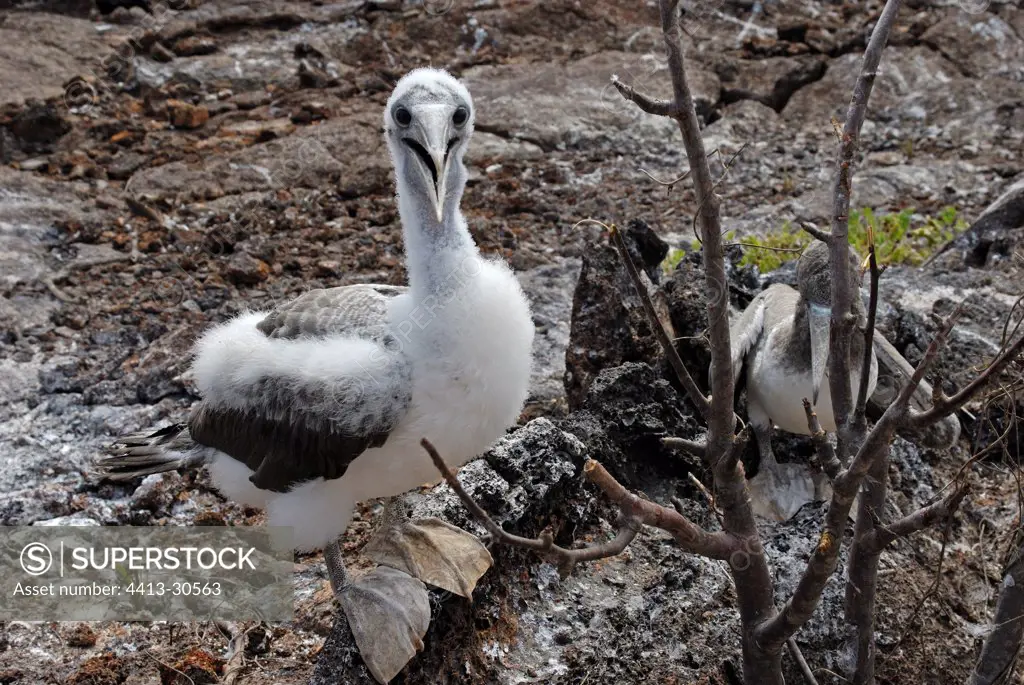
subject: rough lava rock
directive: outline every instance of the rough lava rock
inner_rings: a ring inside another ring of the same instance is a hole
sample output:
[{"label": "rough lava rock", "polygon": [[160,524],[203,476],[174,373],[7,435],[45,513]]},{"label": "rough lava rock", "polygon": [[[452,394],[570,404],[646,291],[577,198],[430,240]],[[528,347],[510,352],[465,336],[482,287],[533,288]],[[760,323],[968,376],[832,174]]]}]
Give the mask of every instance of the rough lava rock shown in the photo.
[{"label": "rough lava rock", "polygon": [[[490,514],[499,525],[516,534],[535,536],[557,516],[560,524],[559,537],[571,539],[571,533],[591,515],[589,498],[584,495],[580,474],[586,452],[583,443],[544,417],[532,421],[501,440],[482,459],[471,462],[458,471],[463,486]],[[513,567],[504,565],[517,555],[495,550],[496,564],[481,581],[472,606],[463,599],[432,589],[433,601],[439,607],[426,637],[424,651],[413,660],[401,676],[407,682],[428,682],[431,673],[443,672],[444,665],[467,657],[438,647],[453,641],[464,642],[473,638],[466,632],[467,624],[491,623],[486,614],[496,609],[493,597],[506,575],[515,572]],[[371,685],[375,682],[363,665],[343,612],[338,610],[335,624],[320,654],[311,685]],[[405,497],[413,518],[436,516],[468,530],[483,534],[485,529],[474,521],[458,497],[445,482],[426,493],[414,493]],[[484,615],[474,619],[474,612]]]},{"label": "rough lava rock", "polygon": [[[222,500],[202,473],[121,485],[95,482],[90,461],[116,435],[182,420],[195,400],[183,373],[191,343],[204,329],[247,308],[262,309],[312,288],[369,282],[404,283],[401,234],[379,122],[391,86],[408,68],[441,65],[470,82],[480,123],[466,159],[471,179],[462,206],[481,251],[509,259],[534,304],[538,361],[525,420],[550,412],[553,420],[503,444],[517,453],[475,461],[461,472],[485,505],[525,535],[553,523],[561,541],[591,542],[611,535],[615,513],[577,475],[583,457],[599,458],[623,480],[658,502],[678,495],[691,519],[717,525],[687,476],[708,480],[700,463],[656,449],[662,434],[701,432],[666,366],[655,358],[621,358],[620,341],[591,308],[586,344],[608,363],[592,364],[568,417],[561,390],[575,281],[583,259],[599,253],[575,225],[587,217],[624,226],[631,217],[648,222],[673,248],[690,248],[697,199],[688,179],[668,189],[648,178],[677,179],[688,167],[676,123],[641,113],[608,83],[612,74],[658,98],[671,92],[654,4],[551,1],[446,3],[270,0],[176,2],[173,15],[122,8],[101,16],[80,0],[0,0],[0,371],[0,524],[94,521],[104,525],[261,525],[263,514]],[[737,682],[736,596],[724,566],[682,554],[668,537],[648,529],[619,557],[581,566],[565,581],[533,554],[495,547],[496,564],[470,604],[435,595],[436,618],[425,650],[398,682],[516,683]],[[830,116],[843,117],[865,40],[883,3],[779,2],[689,3],[685,27],[686,59],[721,200],[723,228],[742,236],[828,218],[837,146]],[[852,206],[931,215],[950,204],[965,218],[978,217],[1024,173],[1024,83],[1020,77],[1024,22],[1016,2],[911,3],[882,61],[860,142]],[[964,681],[989,618],[1003,537],[1019,524],[1016,486],[987,461],[971,468],[977,483],[952,530],[941,581],[910,625],[910,612],[932,585],[941,545],[935,530],[888,550],[879,616],[880,681]],[[920,358],[941,317],[966,298],[966,314],[932,377],[952,391],[997,350],[1000,322],[1024,287],[1009,244],[997,235],[983,267],[965,265],[960,250],[950,250],[924,269],[892,269],[884,275],[881,325],[912,362]],[[183,631],[164,624],[94,624],[95,646],[74,648],[47,624],[11,622],[0,627],[0,674],[18,673],[22,681],[159,683],[158,662],[175,665],[192,652],[223,656],[229,644],[217,630]],[[306,684],[335,615],[319,555],[302,555],[296,575],[297,619],[272,627],[272,647],[241,674],[247,685]],[[682,354],[699,384],[705,382],[704,282],[694,253],[658,283]],[[908,450],[894,446],[891,511],[905,512],[940,490],[968,458],[964,451]],[[788,589],[814,540],[819,511],[809,506],[790,522],[765,529],[773,570]],[[813,622],[798,637],[811,666],[837,670],[841,578],[835,577]],[[1020,409],[976,406],[977,421],[963,432],[979,446],[1013,426]],[[474,526],[451,493],[441,487],[409,497],[416,507]],[[205,107],[210,118],[198,129],[171,128],[168,100]],[[360,509],[346,540],[351,561],[374,523],[372,507]],[[741,271],[730,273],[730,300],[739,308],[762,284]],[[612,311],[631,337],[643,329],[618,309],[629,291],[608,288]],[[807,444],[794,438],[777,442],[780,459],[806,460]],[[233,272],[232,255],[248,254],[268,267]],[[787,681],[801,678],[786,658]]]},{"label": "rough lava rock", "polygon": [[[629,361],[646,360],[654,364],[663,356],[655,334],[651,329],[641,301],[616,249],[612,245],[599,241],[589,245],[583,252],[579,279],[574,293],[569,344],[565,353],[565,390],[570,410],[579,407],[596,372]],[[658,271],[669,247],[643,222],[631,222],[622,233],[637,268],[647,275],[648,291],[664,309],[665,304],[653,285],[659,280]]]},{"label": "rough lava rock", "polygon": [[984,267],[994,260],[1009,259],[1021,241],[1021,234],[1024,227],[1024,175],[1008,187],[974,222],[966,232],[957,238],[948,247],[961,253],[964,265],[970,267]]}]

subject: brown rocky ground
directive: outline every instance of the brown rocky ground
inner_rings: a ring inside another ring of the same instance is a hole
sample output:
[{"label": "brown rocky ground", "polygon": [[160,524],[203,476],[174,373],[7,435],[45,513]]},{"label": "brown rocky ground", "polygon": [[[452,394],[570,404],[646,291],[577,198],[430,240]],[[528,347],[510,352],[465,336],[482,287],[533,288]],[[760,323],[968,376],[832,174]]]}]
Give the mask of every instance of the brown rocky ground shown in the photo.
[{"label": "brown rocky ground", "polygon": [[[689,245],[694,193],[684,182],[668,193],[638,170],[670,179],[686,168],[677,131],[621,102],[607,83],[612,73],[657,95],[669,90],[653,3],[502,0],[348,1],[215,0],[167,3],[181,11],[90,13],[88,1],[0,1],[0,382],[0,523],[9,525],[85,519],[102,524],[250,523],[261,516],[221,501],[200,475],[166,475],[136,487],[98,485],[86,474],[90,460],[112,435],[181,417],[194,399],[183,373],[190,343],[204,327],[249,307],[262,308],[309,288],[367,281],[402,283],[401,244],[378,117],[391,86],[407,69],[427,63],[446,67],[467,81],[479,110],[464,211],[482,249],[509,258],[534,302],[539,333],[533,398],[525,418],[567,416],[562,381],[575,283],[583,257],[598,253],[596,230],[573,225],[588,216],[621,224],[642,218],[673,245]],[[501,550],[472,608],[441,596],[425,652],[401,678],[404,682],[603,683],[735,682],[737,639],[728,574],[712,562],[683,557],[664,537],[648,532],[622,557],[581,569],[564,582],[536,559]],[[721,1],[690,4],[688,62],[708,143],[727,159],[745,145],[719,189],[727,229],[761,234],[788,221],[825,219],[836,143],[830,118],[843,114],[867,32],[882,3]],[[924,215],[950,204],[972,220],[1024,171],[1024,13],[1019,2],[910,3],[904,9],[872,98],[853,205],[886,210],[914,207]],[[534,532],[552,516],[564,522],[563,535],[586,539],[606,533],[608,512],[580,485],[575,471],[585,452],[613,464],[619,477],[653,497],[691,496],[695,517],[707,517],[680,464],[652,447],[658,434],[693,432],[694,424],[658,370],[621,355],[577,411],[557,425],[536,421],[466,472],[506,520]],[[963,682],[990,612],[1008,532],[1019,522],[1015,487],[998,460],[975,467],[975,487],[950,537],[938,577],[942,531],[927,532],[887,554],[879,624],[883,682]],[[149,624],[11,624],[0,635],[0,683],[189,683],[212,681],[228,642],[214,626]],[[966,296],[973,305],[942,371],[955,386],[999,338],[998,323],[1024,288],[1017,262],[993,258],[983,269],[967,268],[953,250],[925,271],[893,270],[883,282],[883,324],[913,362],[934,326],[928,317]],[[297,575],[298,617],[250,649],[244,683],[306,683],[332,626],[333,610],[317,556]],[[932,454],[902,442],[897,449],[893,506],[901,511],[927,500],[978,446],[965,442],[951,454]],[[812,666],[842,672],[841,579],[836,578],[816,619],[799,637]],[[765,527],[781,588],[789,587],[816,530],[818,511],[805,511],[789,524]],[[673,314],[679,335],[698,335],[700,326],[684,303],[700,291],[680,270],[663,286],[685,294]],[[470,525],[461,509],[441,487],[417,505]],[[353,555],[371,524],[372,506],[354,523]],[[345,661],[338,631],[330,637],[333,663]],[[983,441],[983,425],[965,432]],[[819,682],[842,682],[821,670]]]}]

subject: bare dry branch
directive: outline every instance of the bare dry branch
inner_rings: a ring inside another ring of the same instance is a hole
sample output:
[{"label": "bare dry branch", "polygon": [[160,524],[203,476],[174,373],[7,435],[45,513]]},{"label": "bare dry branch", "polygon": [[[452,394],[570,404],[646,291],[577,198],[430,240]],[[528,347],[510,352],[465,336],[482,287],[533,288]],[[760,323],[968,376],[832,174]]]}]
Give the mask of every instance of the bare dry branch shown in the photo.
[{"label": "bare dry branch", "polygon": [[904,517],[888,525],[876,527],[872,533],[865,537],[863,543],[867,549],[881,551],[895,540],[932,526],[949,518],[956,512],[968,491],[967,484],[962,482],[955,487],[947,496]]},{"label": "bare dry branch", "polygon": [[711,401],[712,411],[708,421],[710,430],[708,444],[710,455],[724,455],[734,432],[733,396],[734,382],[732,375],[729,330],[727,277],[725,272],[719,202],[714,192],[715,181],[712,177],[689,84],[685,73],[676,2],[664,0],[661,4],[661,20],[677,112],[675,118],[681,132],[698,201],[697,217],[700,226],[705,278],[713,286],[707,304],[709,332],[712,358],[711,383]]},{"label": "bare dry branch", "polygon": [[928,599],[934,595],[941,583],[943,566],[945,562],[952,520],[948,518],[943,529],[943,534],[937,563],[932,583],[915,605],[898,640],[892,650],[899,650],[908,636],[912,634],[912,627]]},{"label": "bare dry branch", "polygon": [[866,541],[873,536],[884,513],[890,448],[886,447],[872,464],[861,490],[858,506],[853,543],[847,563],[847,579],[845,591],[845,619],[856,631],[856,663],[853,676],[854,684],[867,685],[874,681],[875,649],[875,605],[881,549]]},{"label": "bare dry branch", "polygon": [[877,450],[880,442],[884,440],[888,444],[894,431],[908,414],[909,402],[924,376],[946,344],[949,335],[962,312],[962,304],[954,310],[929,345],[910,379],[873,428],[860,448],[850,467],[837,478],[837,485],[852,499],[862,478],[866,475],[873,463],[872,451]]},{"label": "bare dry branch", "polygon": [[790,637],[787,642],[790,652],[796,662],[807,685],[818,685],[812,670],[803,655],[794,637]]},{"label": "bare dry branch", "polygon": [[955,412],[977,395],[979,391],[1001,372],[1015,359],[1019,356],[1024,346],[1024,336],[1021,336],[1015,343],[1005,350],[980,374],[966,386],[954,395],[947,398],[940,396],[936,398],[935,405],[927,411],[911,415],[906,418],[906,423],[909,427],[919,429],[931,425]]},{"label": "bare dry branch", "polygon": [[739,547],[739,542],[736,537],[726,532],[709,532],[692,522],[677,511],[640,498],[626,489],[596,460],[588,460],[584,467],[584,473],[589,481],[596,485],[626,516],[640,520],[645,524],[670,532],[683,550],[713,559],[729,560]]},{"label": "bare dry branch", "polygon": [[[865,541],[876,531],[876,522],[882,517],[886,499],[889,457],[888,444],[870,466],[866,480],[861,487],[853,544],[847,564],[846,604],[845,611],[846,620],[855,627],[857,644],[854,682],[863,685],[873,681],[875,658],[875,633],[874,629],[875,601],[881,549],[876,549]],[[866,408],[870,366],[874,359],[874,332],[878,301],[878,285],[879,273],[873,235],[869,228],[870,299],[864,336],[864,346],[860,380],[855,408],[850,424],[851,447],[862,444],[867,430]]]},{"label": "bare dry branch", "polygon": [[829,243],[833,237],[827,231],[823,231],[809,222],[801,222],[800,225],[802,229],[813,237],[824,242]]},{"label": "bare dry branch", "polygon": [[654,182],[666,187],[669,192],[673,189],[675,185],[688,177],[691,172],[689,170],[676,178],[669,181],[662,180],[656,177],[652,174],[641,167],[639,171],[649,177]]},{"label": "bare dry branch", "polygon": [[621,553],[636,536],[643,523],[670,532],[683,550],[715,559],[728,559],[737,547],[737,540],[724,532],[711,533],[696,525],[674,510],[637,497],[619,483],[596,461],[588,460],[583,471],[588,480],[596,485],[620,510],[615,538],[604,543],[576,549],[567,549],[554,544],[552,532],[547,529],[537,538],[526,538],[509,533],[500,527],[460,484],[457,478],[431,443],[425,437],[421,442],[444,479],[474,516],[498,542],[535,551],[556,561],[562,576],[568,575],[577,563],[615,556]]},{"label": "bare dry branch", "polygon": [[612,84],[624,98],[634,103],[643,111],[650,114],[669,117],[675,116],[676,112],[674,102],[652,98],[636,90],[632,87],[620,81],[616,75],[612,75],[611,80]]},{"label": "bare dry branch", "polygon": [[850,385],[850,333],[855,320],[851,313],[853,298],[853,286],[848,276],[848,220],[854,161],[861,129],[882,54],[900,7],[900,0],[887,0],[867,45],[861,69],[848,110],[837,161],[837,171],[833,191],[830,250],[832,292],[831,297],[832,311],[829,362],[829,380],[832,403],[837,429],[839,452],[842,458],[851,451],[847,443],[851,438],[847,433],[853,403]]},{"label": "bare dry branch", "polygon": [[834,449],[825,432],[821,427],[816,414],[809,400],[804,397],[803,402],[805,413],[807,417],[810,434],[814,443],[819,460],[823,469],[830,480],[834,480],[841,472],[842,464],[836,456]]},{"label": "bare dry branch", "polygon": [[706,457],[706,444],[681,438],[671,437],[661,438],[661,444],[670,449],[681,450],[702,458]]},{"label": "bare dry branch", "polygon": [[735,382],[733,375],[729,322],[729,302],[719,204],[689,84],[685,73],[678,12],[678,0],[660,0],[660,15],[673,91],[672,117],[676,120],[682,135],[697,199],[695,221],[700,227],[705,282],[710,286],[707,299],[708,335],[711,350],[710,401],[702,413],[708,425],[706,456],[714,475],[715,498],[723,514],[723,527],[733,543],[739,540],[741,553],[729,560],[737,592],[739,609],[745,636],[743,642],[743,669],[746,682],[781,683],[781,642],[771,650],[766,650],[752,637],[750,628],[776,614],[772,581],[747,493],[744,471],[738,457],[749,436],[749,429],[735,435],[736,418],[733,409]]}]

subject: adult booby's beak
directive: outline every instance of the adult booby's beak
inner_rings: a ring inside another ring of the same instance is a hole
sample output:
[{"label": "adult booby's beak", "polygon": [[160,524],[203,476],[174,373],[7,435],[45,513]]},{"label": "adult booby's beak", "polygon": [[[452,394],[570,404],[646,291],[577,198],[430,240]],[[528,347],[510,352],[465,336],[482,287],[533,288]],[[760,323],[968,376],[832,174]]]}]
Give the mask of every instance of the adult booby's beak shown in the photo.
[{"label": "adult booby's beak", "polygon": [[810,304],[808,308],[809,312],[809,322],[811,349],[812,383],[812,404],[816,405],[818,397],[822,384],[827,366],[829,353],[830,331],[831,307],[815,304]]},{"label": "adult booby's beak", "polygon": [[402,140],[414,153],[419,162],[418,167],[424,178],[425,185],[433,190],[429,193],[438,223],[443,220],[448,171],[451,160],[449,153],[457,140],[452,130],[451,113],[447,107],[439,105],[426,105],[417,108],[407,135]]}]

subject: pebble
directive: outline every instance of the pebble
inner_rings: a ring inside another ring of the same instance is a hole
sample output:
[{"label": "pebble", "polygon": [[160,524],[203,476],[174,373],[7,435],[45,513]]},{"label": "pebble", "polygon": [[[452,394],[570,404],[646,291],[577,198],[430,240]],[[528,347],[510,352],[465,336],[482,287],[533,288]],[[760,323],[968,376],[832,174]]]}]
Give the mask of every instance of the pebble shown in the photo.
[{"label": "pebble", "polygon": [[243,252],[232,255],[228,263],[226,275],[231,282],[240,285],[254,285],[267,279],[272,271],[265,262]]},{"label": "pebble", "polygon": [[177,128],[195,129],[204,125],[209,118],[209,110],[204,106],[198,106],[176,99],[171,99],[166,102],[168,116],[170,123]]},{"label": "pebble", "polygon": [[198,56],[211,54],[218,51],[218,46],[214,41],[208,38],[196,36],[190,36],[178,40],[172,47],[173,52],[179,56]]}]

